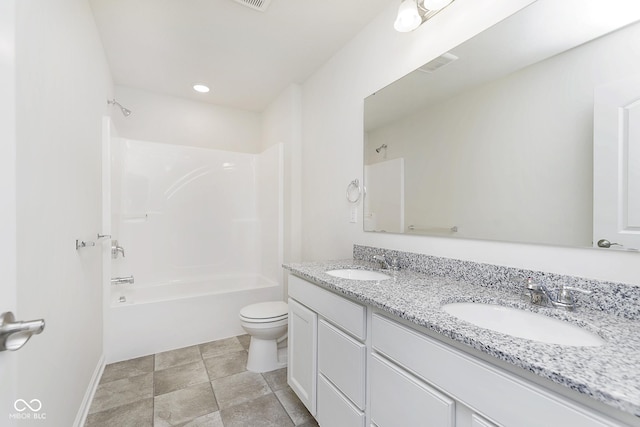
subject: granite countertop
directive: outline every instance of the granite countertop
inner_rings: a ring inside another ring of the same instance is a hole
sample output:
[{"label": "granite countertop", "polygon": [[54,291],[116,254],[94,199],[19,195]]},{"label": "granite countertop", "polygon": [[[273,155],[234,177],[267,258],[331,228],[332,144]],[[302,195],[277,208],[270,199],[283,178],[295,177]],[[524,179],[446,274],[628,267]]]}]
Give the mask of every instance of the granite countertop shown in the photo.
[{"label": "granite countertop", "polygon": [[[324,272],[329,270],[347,268],[373,269],[374,265],[369,262],[353,260],[332,261],[289,264],[283,266],[297,276],[421,326],[503,361],[519,367],[623,411],[640,417],[640,322],[598,311],[579,308],[574,312],[535,306],[513,291],[500,290],[440,277],[431,276],[409,270],[390,273],[391,278],[379,281],[362,281],[336,278]],[[598,334],[607,342],[597,347],[578,347],[549,344],[514,337],[478,327],[456,318],[442,310],[440,306],[452,302],[470,302],[493,303],[524,309],[569,321]]]}]

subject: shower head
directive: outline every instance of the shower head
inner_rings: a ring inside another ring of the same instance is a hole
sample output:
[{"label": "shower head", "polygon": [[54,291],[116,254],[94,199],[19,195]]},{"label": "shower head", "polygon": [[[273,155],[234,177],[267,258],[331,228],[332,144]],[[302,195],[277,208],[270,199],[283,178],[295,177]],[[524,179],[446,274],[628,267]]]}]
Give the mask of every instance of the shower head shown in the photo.
[{"label": "shower head", "polygon": [[378,153],[380,153],[382,149],[386,149],[387,147],[387,145],[385,144],[383,144],[375,150]]},{"label": "shower head", "polygon": [[128,117],[132,112],[132,111],[124,107],[118,102],[114,99],[112,100],[107,100],[108,105],[109,104],[116,105],[119,107],[120,107],[122,114],[126,117]]}]

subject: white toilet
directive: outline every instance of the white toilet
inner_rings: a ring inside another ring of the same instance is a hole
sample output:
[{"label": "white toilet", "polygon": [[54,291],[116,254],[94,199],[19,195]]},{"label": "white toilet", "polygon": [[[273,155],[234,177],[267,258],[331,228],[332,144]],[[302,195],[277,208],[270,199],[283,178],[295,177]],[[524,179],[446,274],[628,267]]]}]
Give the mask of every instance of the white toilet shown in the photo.
[{"label": "white toilet", "polygon": [[251,337],[247,366],[247,371],[258,372],[266,372],[285,367],[286,363],[286,350],[281,349],[279,358],[279,344],[284,342],[287,336],[288,318],[288,304],[282,301],[269,301],[246,306],[240,310],[240,318],[242,327]]}]

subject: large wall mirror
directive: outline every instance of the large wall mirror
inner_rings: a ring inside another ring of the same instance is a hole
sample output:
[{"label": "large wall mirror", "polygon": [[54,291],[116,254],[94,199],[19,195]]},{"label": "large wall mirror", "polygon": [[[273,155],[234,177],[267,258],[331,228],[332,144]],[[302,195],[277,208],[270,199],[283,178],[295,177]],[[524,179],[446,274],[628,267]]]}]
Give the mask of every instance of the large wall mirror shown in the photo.
[{"label": "large wall mirror", "polygon": [[431,235],[578,247],[608,246],[627,249],[640,248],[640,1],[617,0],[610,2],[540,0],[365,99],[364,106],[364,171],[366,194],[364,205],[364,231]]}]

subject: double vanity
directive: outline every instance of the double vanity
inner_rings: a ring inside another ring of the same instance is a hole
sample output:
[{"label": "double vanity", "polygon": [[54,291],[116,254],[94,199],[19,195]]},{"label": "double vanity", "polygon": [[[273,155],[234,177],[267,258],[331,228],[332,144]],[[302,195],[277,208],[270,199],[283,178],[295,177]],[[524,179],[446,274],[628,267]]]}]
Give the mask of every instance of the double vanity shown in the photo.
[{"label": "double vanity", "polygon": [[[353,260],[289,264],[289,356],[288,383],[322,426],[457,426],[472,427],[507,426],[640,426],[640,323],[633,310],[639,294],[635,286],[605,284],[567,277],[570,285],[580,285],[594,295],[576,295],[574,311],[533,304],[523,276],[530,273],[536,281],[560,278],[512,269],[451,260],[419,259],[420,255],[400,253],[400,270],[381,270],[373,260],[374,248],[356,247]],[[428,273],[414,266],[431,263]],[[610,296],[602,295],[605,288],[612,291]],[[611,303],[608,298],[619,298],[619,303]],[[552,290],[555,283],[545,283]]]}]

